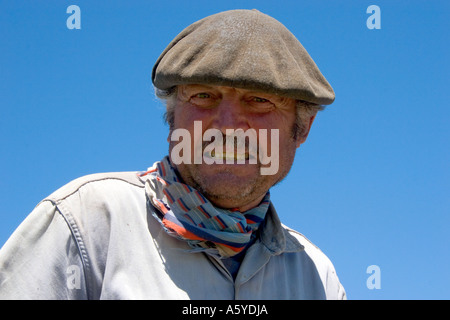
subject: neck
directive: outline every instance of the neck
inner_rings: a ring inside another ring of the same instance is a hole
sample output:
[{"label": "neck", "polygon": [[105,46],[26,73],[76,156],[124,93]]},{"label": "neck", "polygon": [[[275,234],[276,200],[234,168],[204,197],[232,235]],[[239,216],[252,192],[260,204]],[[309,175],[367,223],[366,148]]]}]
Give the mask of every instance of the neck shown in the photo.
[{"label": "neck", "polygon": [[207,197],[210,202],[215,206],[219,208],[230,210],[236,210],[243,213],[249,210],[258,206],[261,202],[265,195],[266,194],[264,194],[249,202],[247,201],[244,203],[240,203],[240,202],[233,199],[216,198],[212,197]]}]

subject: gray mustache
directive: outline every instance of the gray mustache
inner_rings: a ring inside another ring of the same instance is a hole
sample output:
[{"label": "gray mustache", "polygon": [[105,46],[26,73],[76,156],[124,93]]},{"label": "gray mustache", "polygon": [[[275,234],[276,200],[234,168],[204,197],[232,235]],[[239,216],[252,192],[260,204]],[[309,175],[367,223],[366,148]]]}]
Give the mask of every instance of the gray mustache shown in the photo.
[{"label": "gray mustache", "polygon": [[207,146],[216,148],[225,152],[239,152],[248,153],[250,157],[258,158],[258,144],[257,137],[253,137],[256,142],[252,142],[250,137],[244,136],[241,137],[234,134],[228,135],[221,133],[221,139],[217,139],[214,135],[210,141],[202,141],[202,153]]}]

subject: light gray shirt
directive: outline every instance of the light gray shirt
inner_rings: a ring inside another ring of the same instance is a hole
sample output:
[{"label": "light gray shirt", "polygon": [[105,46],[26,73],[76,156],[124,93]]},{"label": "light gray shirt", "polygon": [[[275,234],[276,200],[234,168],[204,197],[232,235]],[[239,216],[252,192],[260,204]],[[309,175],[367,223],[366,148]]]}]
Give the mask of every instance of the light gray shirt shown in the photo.
[{"label": "light gray shirt", "polygon": [[228,299],[346,299],[346,294],[329,259],[315,246],[301,234],[281,224],[275,209],[271,206],[257,239],[248,249],[234,277],[222,261],[205,253],[191,253],[186,243],[168,235],[148,211],[143,180],[134,172],[89,175],[72,181],[39,203],[0,250],[0,299]]}]

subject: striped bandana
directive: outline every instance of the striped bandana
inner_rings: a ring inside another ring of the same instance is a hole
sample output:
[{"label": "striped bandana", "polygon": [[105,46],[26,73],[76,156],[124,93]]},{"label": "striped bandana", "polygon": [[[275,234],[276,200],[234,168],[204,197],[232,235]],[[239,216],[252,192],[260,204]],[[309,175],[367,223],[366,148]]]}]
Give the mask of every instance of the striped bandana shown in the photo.
[{"label": "striped bandana", "polygon": [[237,210],[229,210],[217,208],[195,189],[181,182],[169,162],[168,156],[161,161],[155,163],[148,171],[138,174],[142,177],[146,177],[145,187],[147,199],[156,210],[151,210],[154,216],[161,224],[166,232],[170,235],[185,241],[196,251],[204,251],[222,258],[231,257],[245,249],[259,225],[263,221],[270,202],[270,195],[268,191],[259,206],[242,213]]}]

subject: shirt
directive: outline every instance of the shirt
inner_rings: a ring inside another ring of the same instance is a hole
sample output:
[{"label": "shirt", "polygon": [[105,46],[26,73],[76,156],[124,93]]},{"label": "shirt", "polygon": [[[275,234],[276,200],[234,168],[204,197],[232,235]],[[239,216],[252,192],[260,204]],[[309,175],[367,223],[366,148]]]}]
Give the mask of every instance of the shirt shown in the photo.
[{"label": "shirt", "polygon": [[281,224],[275,208],[271,205],[256,240],[247,250],[234,277],[221,260],[202,252],[191,252],[187,243],[170,236],[165,232],[149,211],[145,195],[144,182],[135,172],[120,172],[88,175],[72,181],[41,201],[10,237],[0,251],[0,299],[217,299],[235,300],[282,299],[346,299],[346,293],[337,276],[334,267],[325,254],[301,234]]}]

